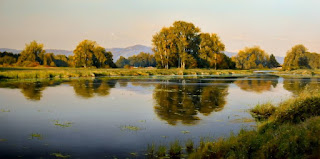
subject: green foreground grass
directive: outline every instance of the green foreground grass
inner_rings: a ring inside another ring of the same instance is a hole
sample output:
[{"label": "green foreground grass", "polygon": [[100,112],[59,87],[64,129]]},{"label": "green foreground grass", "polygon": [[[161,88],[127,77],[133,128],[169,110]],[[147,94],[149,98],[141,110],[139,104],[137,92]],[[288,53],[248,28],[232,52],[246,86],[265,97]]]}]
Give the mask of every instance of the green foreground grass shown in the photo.
[{"label": "green foreground grass", "polygon": [[[202,159],[211,158],[277,158],[320,158],[320,90],[307,88],[298,96],[280,103],[278,106],[274,106],[270,103],[260,104],[255,107],[251,111],[257,118],[259,125],[257,129],[253,130],[241,130],[238,135],[231,134],[230,138],[223,138],[212,141],[201,141],[195,148],[192,141],[186,142],[185,146],[177,146],[178,142],[177,141],[170,145],[168,151],[164,146],[159,146],[157,151],[156,146],[149,146],[148,151],[148,158],[155,158],[167,157],[174,158],[204,158]],[[262,118],[265,120],[260,120]]]},{"label": "green foreground grass", "polygon": [[202,69],[167,69],[169,70],[163,69],[148,68],[126,69],[105,69],[83,68],[71,68],[51,67],[53,68],[47,67],[32,67],[34,68],[26,67],[2,67],[0,70],[0,78],[19,79],[30,79],[53,78],[60,78],[81,77],[85,77],[108,76],[135,76],[168,75],[245,75],[252,74],[252,71],[248,70],[224,70]]}]

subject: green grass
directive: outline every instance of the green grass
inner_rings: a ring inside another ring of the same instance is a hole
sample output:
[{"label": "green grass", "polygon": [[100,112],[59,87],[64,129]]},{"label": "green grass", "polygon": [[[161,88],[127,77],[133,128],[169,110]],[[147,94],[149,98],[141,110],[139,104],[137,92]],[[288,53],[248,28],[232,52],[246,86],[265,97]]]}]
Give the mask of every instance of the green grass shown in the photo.
[{"label": "green grass", "polygon": [[270,103],[263,104],[259,104],[250,111],[263,117],[265,120],[261,122],[257,129],[249,130],[243,129],[237,134],[230,133],[230,137],[217,139],[212,141],[201,139],[199,145],[193,148],[194,145],[192,140],[185,143],[185,147],[186,151],[181,151],[181,147],[177,141],[170,145],[170,149],[166,156],[172,156],[170,152],[175,152],[176,156],[182,156],[187,155],[187,158],[196,159],[201,158],[205,159],[214,158],[298,158],[319,158],[320,154],[320,91],[316,89],[306,89],[297,96],[287,100],[275,106]]},{"label": "green grass", "polygon": [[63,78],[80,77],[85,77],[108,76],[150,76],[154,75],[158,76],[163,75],[220,75],[218,76],[224,75],[228,76],[233,75],[245,75],[252,74],[252,70],[224,70],[202,69],[159,69],[142,68],[134,69],[106,69],[84,68],[78,68],[48,67],[50,68],[44,67],[0,67],[0,79],[35,79],[52,78],[59,79]]},{"label": "green grass", "polygon": [[277,72],[275,72],[272,74],[278,75],[284,77],[292,77],[290,78],[299,77],[320,77],[320,69],[300,69],[296,70],[281,70]]},{"label": "green grass", "polygon": [[275,112],[276,108],[271,102],[269,102],[262,104],[258,104],[252,109],[250,111],[253,116],[254,117],[260,121],[262,120],[266,120],[268,118]]}]

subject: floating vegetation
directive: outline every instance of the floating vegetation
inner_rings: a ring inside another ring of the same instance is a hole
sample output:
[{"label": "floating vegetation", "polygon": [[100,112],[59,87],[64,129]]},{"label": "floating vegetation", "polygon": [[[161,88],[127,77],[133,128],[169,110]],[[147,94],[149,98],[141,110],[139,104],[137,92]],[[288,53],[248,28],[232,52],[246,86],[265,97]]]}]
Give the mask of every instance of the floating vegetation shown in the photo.
[{"label": "floating vegetation", "polygon": [[35,139],[42,140],[43,138],[41,134],[36,133],[33,133],[29,136],[31,136],[31,139]]},{"label": "floating vegetation", "polygon": [[0,109],[0,112],[10,112],[10,110],[8,109]]},{"label": "floating vegetation", "polygon": [[68,155],[64,155],[60,153],[52,153],[51,156],[55,156],[57,158],[69,158],[72,156]]},{"label": "floating vegetation", "polygon": [[136,126],[128,125],[123,125],[125,126],[121,126],[120,128],[122,131],[126,130],[135,131],[144,130],[141,128]]},{"label": "floating vegetation", "polygon": [[186,134],[190,133],[190,131],[184,130],[185,131],[181,131],[181,133]]},{"label": "floating vegetation", "polygon": [[146,120],[139,120],[139,122],[144,123],[146,123]]},{"label": "floating vegetation", "polygon": [[129,154],[133,156],[138,156],[138,153],[137,152],[133,152]]},{"label": "floating vegetation", "polygon": [[255,120],[251,118],[239,118],[241,119],[236,119],[229,121],[232,123],[248,123],[255,122]]},{"label": "floating vegetation", "polygon": [[169,136],[160,136],[163,138],[167,138]]},{"label": "floating vegetation", "polygon": [[8,140],[7,139],[0,139],[0,142],[4,142]]},{"label": "floating vegetation", "polygon": [[62,122],[58,120],[51,120],[56,123],[53,124],[55,125],[63,128],[70,127],[72,126],[73,122],[68,122],[70,121],[64,122]]}]

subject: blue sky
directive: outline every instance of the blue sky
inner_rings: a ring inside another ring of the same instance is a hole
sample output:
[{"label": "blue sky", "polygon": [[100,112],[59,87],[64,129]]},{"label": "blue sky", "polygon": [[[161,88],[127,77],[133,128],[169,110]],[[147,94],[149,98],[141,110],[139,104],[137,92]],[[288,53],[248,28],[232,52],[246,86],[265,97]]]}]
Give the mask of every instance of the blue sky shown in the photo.
[{"label": "blue sky", "polygon": [[303,44],[313,52],[320,52],[320,1],[312,0],[27,0],[0,0],[0,48],[6,48],[23,49],[24,45],[32,40],[36,40],[44,44],[45,48],[73,50],[80,41],[84,39],[96,40],[98,44],[108,48],[115,47],[124,47],[139,44],[151,46],[151,42],[152,36],[164,26],[169,26],[176,20],[182,20],[194,23],[197,26],[204,32],[217,33],[225,44],[227,51],[236,52],[244,47],[258,45],[269,53],[272,53],[279,56],[285,56],[286,51],[296,44]]}]

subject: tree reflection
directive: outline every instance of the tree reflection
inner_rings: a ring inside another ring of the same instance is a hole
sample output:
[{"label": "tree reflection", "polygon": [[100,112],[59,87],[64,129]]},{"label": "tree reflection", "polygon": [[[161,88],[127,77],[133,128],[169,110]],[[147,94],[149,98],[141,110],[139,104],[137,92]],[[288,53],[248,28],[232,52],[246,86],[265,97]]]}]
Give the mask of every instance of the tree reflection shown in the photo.
[{"label": "tree reflection", "polygon": [[21,92],[26,98],[27,99],[31,100],[36,101],[40,100],[42,96],[42,91],[45,90],[46,87],[51,86],[55,86],[61,84],[61,81],[57,81],[51,80],[49,81],[45,81],[27,82],[0,82],[0,87],[3,88],[8,88],[17,89],[15,88],[21,89]]},{"label": "tree reflection", "polygon": [[110,94],[111,87],[112,88],[114,88],[117,82],[117,80],[106,80],[96,79],[92,80],[88,79],[80,79],[78,80],[72,80],[70,83],[71,87],[72,85],[76,94],[76,95],[80,96],[84,98],[90,98],[96,96],[94,95],[102,96],[106,96]]},{"label": "tree reflection", "polygon": [[307,87],[308,87],[308,90],[313,90],[320,89],[319,80],[320,79],[314,78],[306,78],[302,79],[288,78],[284,78],[283,83],[283,87],[287,90],[291,92],[295,95],[297,95]]},{"label": "tree reflection", "polygon": [[265,79],[263,78],[256,78],[241,80],[237,80],[234,82],[240,89],[251,92],[261,93],[266,91],[270,91],[272,87],[274,88],[277,86],[278,82],[278,77],[276,76],[272,76]]},{"label": "tree reflection", "polygon": [[186,80],[180,80],[179,84],[166,83],[162,83],[157,85],[154,91],[153,97],[156,102],[154,108],[157,115],[162,119],[166,121],[171,125],[176,125],[180,120],[182,124],[188,125],[192,125],[197,123],[199,119],[198,112],[204,115],[208,115],[215,111],[219,111],[223,108],[226,103],[225,97],[228,93],[227,91],[228,85],[226,84],[211,85],[207,83],[203,84],[199,83],[191,83],[185,84],[184,81]]}]

